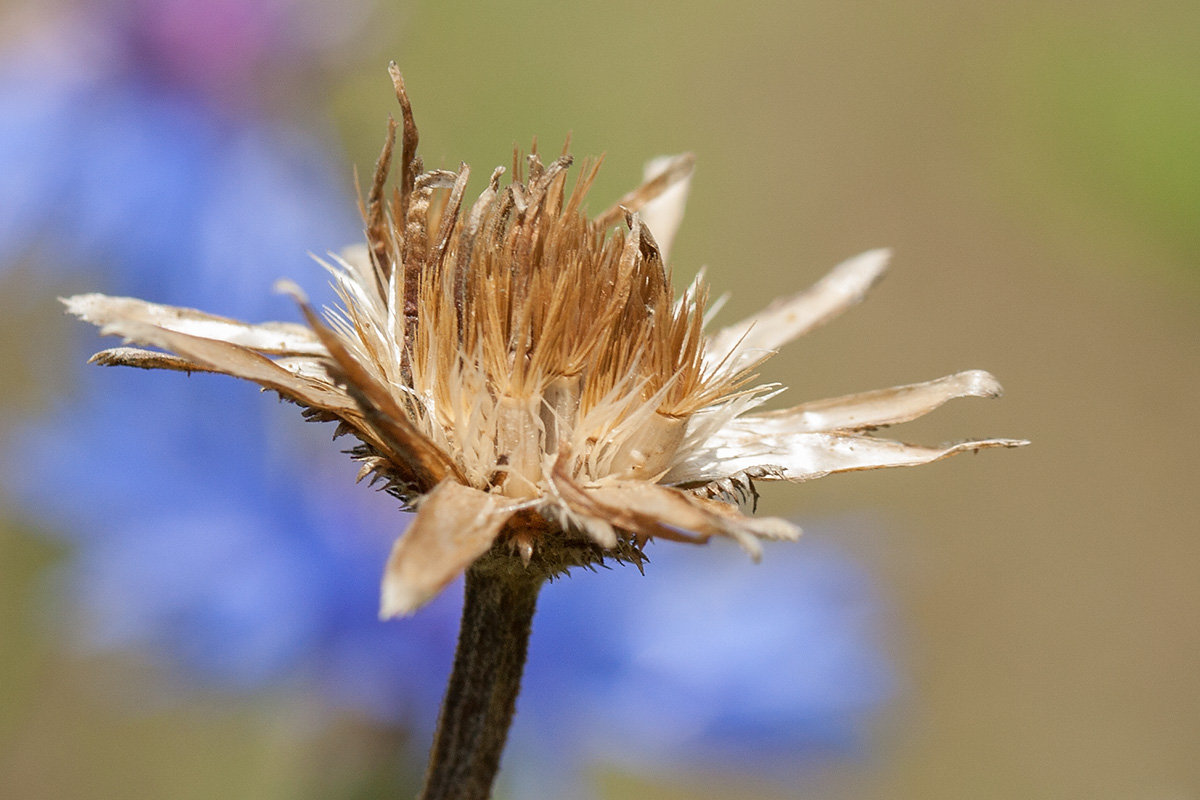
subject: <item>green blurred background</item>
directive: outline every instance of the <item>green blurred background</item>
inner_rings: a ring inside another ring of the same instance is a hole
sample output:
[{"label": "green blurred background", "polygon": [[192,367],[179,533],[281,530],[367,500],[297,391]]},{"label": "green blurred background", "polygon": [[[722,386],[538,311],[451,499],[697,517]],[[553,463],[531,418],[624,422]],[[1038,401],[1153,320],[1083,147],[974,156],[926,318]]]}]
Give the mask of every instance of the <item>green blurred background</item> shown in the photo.
[{"label": "green blurred background", "polygon": [[[960,4],[933,0],[877,3],[650,3],[616,0],[602,4],[417,2],[376,10],[349,71],[313,87],[305,102],[329,110],[346,150],[346,172],[372,164],[393,99],[384,66],[394,58],[405,73],[428,167],[475,166],[474,185],[535,135],[551,150],[571,131],[575,155],[608,153],[592,202],[601,205],[635,183],[648,156],[692,149],[699,159],[687,216],[672,258],[681,277],[706,264],[714,291],[734,293],[722,320],[736,319],[813,280],[840,259],[871,247],[894,247],[893,271],[863,307],[792,346],[768,365],[764,377],[789,385],[792,402],[924,379],[971,367],[992,370],[1009,392],[1001,402],[956,404],[898,433],[909,441],[1009,435],[1034,440],[1026,450],[963,457],[924,468],[838,476],[807,485],[768,487],[760,511],[799,519],[867,509],[887,521],[888,534],[846,543],[879,576],[895,609],[889,644],[905,677],[898,699],[876,721],[864,759],[827,767],[802,796],[814,798],[1200,798],[1200,505],[1192,426],[1200,385],[1200,5],[1182,2]],[[110,695],[137,663],[66,655],[41,631],[30,605],[48,601],[37,576],[63,554],[9,522],[0,535],[0,795],[10,797],[307,797],[371,756],[355,746],[375,738],[352,727],[305,738],[303,708],[267,697],[250,705],[216,697],[131,718]],[[30,341],[53,350],[67,333],[49,296],[4,306],[0,401],[10,410],[30,409],[62,386],[53,366],[29,356]],[[793,797],[794,792],[748,775],[629,775],[600,769],[594,776],[608,797]]]}]

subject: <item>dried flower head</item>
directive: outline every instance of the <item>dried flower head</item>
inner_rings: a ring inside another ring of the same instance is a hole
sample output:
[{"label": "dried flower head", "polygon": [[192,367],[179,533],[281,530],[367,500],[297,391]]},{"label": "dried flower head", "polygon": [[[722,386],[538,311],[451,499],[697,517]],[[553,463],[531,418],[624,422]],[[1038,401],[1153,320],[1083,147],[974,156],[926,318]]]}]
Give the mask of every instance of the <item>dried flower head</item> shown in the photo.
[{"label": "dried flower head", "polygon": [[69,311],[127,341],[158,350],[123,347],[103,351],[92,359],[102,364],[224,373],[256,382],[303,406],[309,419],[332,420],[359,440],[352,456],[418,515],[392,550],[383,581],[382,615],[410,614],[476,560],[492,551],[551,575],[609,557],[641,564],[641,546],[650,538],[700,543],[718,535],[732,538],[757,557],[760,539],[793,539],[800,531],[784,519],[746,517],[736,504],[754,493],[753,480],[803,481],[835,472],[927,463],[962,451],[1024,443],[1005,439],[974,440],[935,448],[911,445],[866,435],[870,429],[917,418],[956,396],[998,397],[1001,386],[985,371],[964,372],[929,382],[810,403],[779,411],[749,413],[780,389],[753,385],[753,369],[779,347],[857,303],[885,270],[887,251],[871,251],[843,263],[814,286],[712,335],[704,334],[708,289],[700,276],[677,298],[666,258],[680,220],[694,163],[690,154],[649,163],[646,182],[598,216],[588,216],[583,202],[599,163],[586,164],[568,189],[569,154],[544,165],[535,151],[523,164],[515,153],[510,184],[502,188],[499,167],[478,199],[464,207],[469,169],[425,171],[417,154],[418,134],[400,74],[391,70],[402,114],[399,179],[390,194],[386,191],[398,125],[394,121],[362,207],[368,242],[326,262],[343,305],[318,316],[291,283],[310,327],[287,323],[247,324],[190,310],[95,294],[66,299]]}]

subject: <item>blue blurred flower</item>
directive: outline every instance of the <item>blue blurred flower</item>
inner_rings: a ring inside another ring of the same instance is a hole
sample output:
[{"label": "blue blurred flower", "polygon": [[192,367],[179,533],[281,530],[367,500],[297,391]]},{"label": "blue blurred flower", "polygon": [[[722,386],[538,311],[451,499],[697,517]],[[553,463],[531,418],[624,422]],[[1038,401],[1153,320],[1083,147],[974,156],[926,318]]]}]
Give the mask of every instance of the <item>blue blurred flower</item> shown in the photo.
[{"label": "blue blurred flower", "polygon": [[[385,626],[377,620],[378,575],[392,541],[404,522],[383,496],[374,516],[358,513],[373,497],[342,498],[327,487],[352,484],[341,461],[339,480],[323,480],[335,459],[326,446],[298,452],[293,422],[252,391],[205,375],[182,381],[82,367],[92,344],[79,342],[80,396],[59,399],[45,418],[31,423],[6,450],[7,483],[26,512],[76,545],[58,580],[82,617],[76,626],[88,645],[107,649],[136,647],[207,683],[252,690],[307,677],[333,708],[355,707],[390,720],[433,716],[449,660],[457,613],[453,603],[411,626]],[[148,295],[166,302],[217,304],[225,313],[254,319],[292,312],[291,304],[273,296],[269,287],[279,276],[319,271],[306,253],[355,239],[359,228],[344,172],[310,135],[221,108],[189,88],[101,61],[87,73],[64,69],[35,53],[10,58],[0,71],[0,169],[13,179],[0,183],[0,269],[23,262],[52,283],[86,272],[111,292]]]},{"label": "blue blurred flower", "polygon": [[731,564],[721,545],[702,548],[654,548],[645,577],[633,569],[616,569],[599,582],[582,573],[547,589],[531,650],[529,693],[521,698],[525,708],[548,718],[558,696],[570,695],[576,714],[589,720],[574,733],[588,737],[588,751],[633,762],[649,751],[673,762],[704,763],[734,755],[740,760],[818,748],[843,749],[856,743],[856,724],[890,692],[891,673],[875,647],[881,604],[864,570],[844,553],[824,544],[805,547],[772,547],[759,565],[746,560]]},{"label": "blue blurred flower", "polygon": [[0,270],[25,261],[54,279],[83,270],[102,271],[108,288],[171,303],[216,304],[219,312],[257,317],[293,313],[291,305],[269,292],[274,279],[312,267],[307,252],[324,253],[333,243],[351,241],[360,229],[345,174],[311,135],[224,109],[203,95],[112,64],[92,63],[87,73],[72,68],[76,61],[54,63],[52,51],[17,54],[0,65],[0,161],[7,179],[0,183]]},{"label": "blue blurred flower", "polygon": [[[381,623],[377,617],[379,576],[390,545],[405,521],[391,498],[354,485],[347,467],[315,455],[329,431],[321,426],[294,431],[292,415],[253,392],[231,392],[228,382],[202,375],[183,381],[113,371],[91,381],[78,407],[24,432],[19,475],[22,505],[75,544],[73,555],[57,576],[61,592],[79,612],[78,633],[89,648],[140,650],[205,683],[249,692],[287,683],[307,685],[334,710],[349,708],[383,720],[430,724],[448,668],[458,611],[453,601],[440,604],[421,618],[398,626]],[[274,435],[285,428],[294,442]]]},{"label": "blue blurred flower", "polygon": [[[81,396],[59,399],[44,419],[30,423],[5,451],[9,488],[26,511],[76,544],[59,579],[83,617],[78,627],[92,647],[138,647],[207,682],[252,690],[306,675],[334,707],[352,706],[395,721],[419,704],[421,720],[433,715],[448,665],[457,612],[452,603],[413,625],[385,626],[376,619],[378,576],[388,549],[404,520],[382,496],[373,517],[354,513],[373,498],[337,496],[326,487],[352,484],[341,460],[338,480],[323,480],[335,459],[325,446],[298,453],[293,422],[246,388],[201,375],[188,382],[81,367],[93,344],[81,342],[76,355]],[[345,173],[311,135],[224,108],[192,87],[131,69],[121,45],[146,39],[122,22],[89,31],[61,31],[0,65],[0,167],[10,179],[0,184],[0,271],[22,263],[52,284],[86,272],[110,292],[147,295],[165,302],[215,304],[225,313],[254,319],[293,313],[292,304],[275,297],[269,287],[279,276],[321,272],[307,255],[356,238],[360,229]],[[50,56],[64,41],[102,55],[84,73]],[[153,65],[154,51],[142,47],[137,64]]]},{"label": "blue blurred flower", "polygon": [[581,796],[578,777],[587,761],[619,764],[629,769],[698,771],[741,767],[791,780],[820,758],[861,752],[864,720],[891,695],[895,677],[878,649],[882,604],[865,570],[849,556],[825,543],[771,548],[760,564],[730,559],[719,544],[703,548],[653,548],[645,577],[631,567],[619,567],[601,577],[579,572],[543,590],[512,739],[514,796]]},{"label": "blue blurred flower", "polygon": [[[226,378],[81,369],[78,390],[21,431],[4,451],[6,481],[21,509],[74,544],[57,576],[87,647],[142,650],[189,679],[241,692],[300,685],[320,696],[332,710],[349,709],[430,731],[451,658],[460,599],[452,589],[409,621],[382,623],[377,620],[379,578],[388,549],[405,522],[389,497],[353,486],[351,466],[329,451],[326,427],[297,425],[291,412]],[[154,37],[121,29],[101,53],[139,42],[138,58],[92,63],[86,74],[25,53],[0,65],[0,274],[22,262],[56,283],[85,271],[101,276],[93,288],[209,309],[246,319],[281,318],[292,310],[268,290],[278,276],[318,274],[306,255],[358,239],[359,232],[342,169],[311,135],[223,107],[197,85],[152,71]],[[888,673],[871,629],[877,602],[861,569],[842,553],[805,546],[772,549],[761,566],[734,563],[705,551],[653,551],[648,579],[627,567],[599,582],[582,573],[543,591],[513,745],[553,754],[562,783],[578,781],[577,769],[591,759],[670,765],[792,758],[798,753],[853,747],[857,720],[887,694]]]}]

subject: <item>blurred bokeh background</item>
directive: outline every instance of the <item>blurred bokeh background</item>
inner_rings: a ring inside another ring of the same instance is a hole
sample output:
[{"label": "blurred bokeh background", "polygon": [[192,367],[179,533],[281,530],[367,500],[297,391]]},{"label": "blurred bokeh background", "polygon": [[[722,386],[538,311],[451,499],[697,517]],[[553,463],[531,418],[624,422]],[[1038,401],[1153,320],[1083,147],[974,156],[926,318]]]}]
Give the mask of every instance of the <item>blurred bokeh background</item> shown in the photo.
[{"label": "blurred bokeh background", "polygon": [[765,368],[795,402],[984,368],[1001,377],[1009,396],[998,402],[961,401],[895,433],[927,443],[976,436],[1029,437],[1032,448],[765,489],[760,511],[797,518],[809,535],[750,566],[733,547],[651,549],[651,569],[580,575],[546,589],[501,790],[505,797],[790,798],[1200,798],[1200,499],[1192,423],[1200,387],[1200,6],[1183,2],[833,3],[498,4],[195,0],[7,1],[0,15],[0,795],[27,798],[388,797],[414,793],[454,640],[454,591],[414,619],[385,627],[373,619],[378,568],[401,523],[389,499],[359,486],[325,430],[234,381],[84,368],[99,340],[61,315],[56,296],[89,289],[136,295],[257,320],[295,316],[269,286],[286,274],[318,295],[325,278],[307,257],[357,239],[351,168],[371,169],[393,101],[384,65],[395,58],[405,74],[430,168],[470,163],[479,177],[534,137],[553,148],[571,131],[575,155],[608,153],[592,202],[601,207],[637,182],[645,158],[686,149],[699,156],[688,213],[672,256],[680,277],[705,264],[714,290],[733,292],[722,320],[735,320],[870,246],[894,247],[894,270],[861,308],[792,346]]}]

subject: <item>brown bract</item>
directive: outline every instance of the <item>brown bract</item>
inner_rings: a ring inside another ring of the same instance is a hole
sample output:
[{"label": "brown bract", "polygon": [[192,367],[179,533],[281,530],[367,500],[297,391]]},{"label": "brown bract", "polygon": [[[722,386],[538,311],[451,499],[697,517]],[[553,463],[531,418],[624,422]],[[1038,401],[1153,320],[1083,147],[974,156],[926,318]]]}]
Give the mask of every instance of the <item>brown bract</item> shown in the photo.
[{"label": "brown bract", "polygon": [[410,614],[481,556],[508,554],[549,575],[609,557],[641,564],[641,547],[650,537],[697,543],[718,535],[734,539],[757,557],[760,539],[793,539],[800,531],[786,520],[745,516],[736,505],[754,491],[752,480],[806,480],[834,472],[927,463],[955,453],[1025,442],[996,438],[926,448],[869,436],[867,430],[916,418],[955,397],[998,397],[1001,386],[986,372],[970,371],[923,383],[751,414],[777,387],[751,385],[753,369],[779,347],[857,303],[883,273],[889,254],[878,249],[848,260],[812,287],[710,336],[703,332],[708,291],[700,276],[677,297],[666,258],[683,210],[694,161],[688,154],[648,164],[646,182],[596,217],[583,204],[599,163],[584,163],[573,185],[567,179],[572,160],[566,153],[544,165],[536,151],[523,161],[514,153],[511,181],[502,187],[503,168],[495,169],[481,195],[465,203],[469,169],[425,171],[416,152],[418,135],[403,83],[393,64],[391,72],[402,112],[399,180],[388,192],[397,124],[389,120],[389,137],[362,205],[367,242],[325,262],[343,303],[319,316],[292,284],[309,326],[285,323],[247,324],[195,311],[94,294],[66,299],[69,311],[136,345],[97,353],[98,363],[224,373],[256,382],[305,407],[309,418],[339,421],[339,431],[359,438],[353,457],[418,514],[391,554],[383,581],[382,615]]}]

